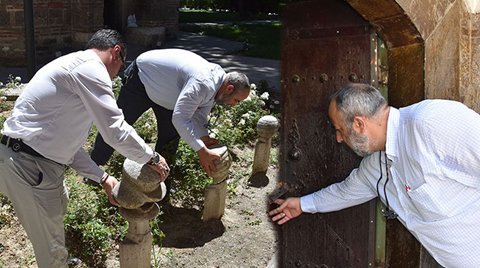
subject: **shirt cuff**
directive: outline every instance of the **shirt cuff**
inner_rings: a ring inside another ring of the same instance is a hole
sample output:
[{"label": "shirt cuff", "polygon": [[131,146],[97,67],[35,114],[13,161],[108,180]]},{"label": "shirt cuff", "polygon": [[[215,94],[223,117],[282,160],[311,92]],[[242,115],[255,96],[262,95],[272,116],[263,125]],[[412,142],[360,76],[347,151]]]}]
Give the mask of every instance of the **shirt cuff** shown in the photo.
[{"label": "shirt cuff", "polygon": [[190,145],[195,152],[196,152],[203,148],[204,146],[205,148],[205,145],[201,139],[195,139],[192,145],[191,143]]},{"label": "shirt cuff", "polygon": [[310,213],[315,213],[316,211],[316,209],[314,201],[314,193],[307,195],[300,198],[300,203],[301,209],[303,212]]},{"label": "shirt cuff", "polygon": [[105,171],[101,169],[101,168],[97,166],[93,171],[93,176],[92,176],[88,178],[96,182],[100,183],[101,178],[104,176],[105,172]]}]

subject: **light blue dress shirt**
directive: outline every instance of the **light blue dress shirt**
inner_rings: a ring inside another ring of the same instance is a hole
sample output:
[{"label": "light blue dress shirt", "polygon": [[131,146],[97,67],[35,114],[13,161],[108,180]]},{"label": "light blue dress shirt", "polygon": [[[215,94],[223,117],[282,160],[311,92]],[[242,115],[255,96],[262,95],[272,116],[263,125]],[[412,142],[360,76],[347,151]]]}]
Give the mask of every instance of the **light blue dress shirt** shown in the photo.
[{"label": "light blue dress shirt", "polygon": [[[427,100],[398,110],[391,106],[388,121],[386,148],[387,162],[382,152],[377,152],[363,159],[358,169],[353,170],[347,179],[301,198],[302,211],[311,213],[335,211],[369,201],[377,196],[376,185],[382,171],[383,178],[379,185],[381,201],[386,203],[383,190],[386,176],[384,164],[388,164],[390,181],[385,185],[390,208],[396,212],[400,221],[422,244],[442,266],[452,268],[464,268],[479,267],[480,263],[480,182],[480,115],[459,102],[443,100]],[[382,170],[380,171],[379,157],[382,153]]]},{"label": "light blue dress shirt", "polygon": [[17,100],[11,115],[4,123],[2,134],[15,138],[20,138],[28,145],[47,158],[63,164],[68,164],[82,175],[97,181],[104,175],[104,171],[97,166],[82,147],[89,133],[93,123],[108,143],[123,155],[134,161],[145,164],[153,155],[152,149],[140,138],[132,127],[124,121],[123,112],[118,108],[112,89],[112,82],[105,66],[98,55],[92,50],[85,50],[66,55],[51,62],[39,70],[26,87]]},{"label": "light blue dress shirt", "polygon": [[215,103],[215,96],[226,78],[226,73],[219,65],[211,63],[194,53],[186,50],[178,49],[161,49],[157,50],[152,50],[141,54],[136,60],[139,72],[138,72],[140,80],[144,84],[147,94],[152,101],[165,108],[173,111],[172,122],[182,139],[196,151],[206,146],[200,138],[203,136],[208,136],[207,121],[207,117]]}]

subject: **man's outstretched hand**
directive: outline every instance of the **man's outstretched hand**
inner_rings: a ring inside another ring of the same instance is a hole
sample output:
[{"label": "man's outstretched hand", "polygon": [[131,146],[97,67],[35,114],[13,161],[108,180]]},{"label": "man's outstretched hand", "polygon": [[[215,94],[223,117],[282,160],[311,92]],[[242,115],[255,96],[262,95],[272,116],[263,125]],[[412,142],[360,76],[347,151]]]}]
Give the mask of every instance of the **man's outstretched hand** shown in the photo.
[{"label": "man's outstretched hand", "polygon": [[272,220],[275,221],[279,221],[277,222],[280,226],[281,225],[293,218],[297,217],[304,212],[301,210],[300,199],[301,198],[289,198],[285,200],[281,199],[274,200],[273,203],[280,205],[279,207],[271,211],[270,211],[269,215],[272,216]]}]

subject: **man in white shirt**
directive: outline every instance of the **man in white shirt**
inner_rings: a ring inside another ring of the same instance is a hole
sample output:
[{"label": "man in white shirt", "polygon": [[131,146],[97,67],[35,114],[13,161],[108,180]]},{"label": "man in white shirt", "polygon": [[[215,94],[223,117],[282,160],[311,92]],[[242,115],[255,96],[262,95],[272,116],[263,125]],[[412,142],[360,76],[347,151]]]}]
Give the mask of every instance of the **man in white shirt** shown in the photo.
[{"label": "man in white shirt", "polygon": [[[176,151],[180,137],[197,152],[201,165],[206,173],[210,175],[212,171],[216,171],[212,160],[217,159],[221,156],[206,148],[211,145],[218,144],[218,140],[209,137],[207,126],[207,117],[215,103],[223,105],[233,106],[248,97],[250,90],[250,85],[247,76],[236,72],[226,73],[219,65],[211,63],[194,53],[186,50],[178,49],[161,49],[144,52],[127,68],[125,82],[118,98],[118,106],[123,110],[126,120],[129,124],[134,124],[141,115],[151,107],[154,112],[157,120],[158,136],[156,151],[161,152],[166,151],[173,156]],[[100,165],[105,164],[113,153],[113,149],[104,142],[102,136],[98,135],[91,155],[93,160]],[[166,145],[171,146],[167,151]]]},{"label": "man in white shirt", "polygon": [[478,252],[480,245],[480,154],[480,115],[459,102],[444,100],[426,100],[399,110],[388,106],[386,101],[376,89],[367,84],[348,84],[333,95],[329,108],[329,115],[336,133],[337,142],[344,142],[359,155],[364,157],[359,167],[353,171],[344,181],[334,184],[309,195],[298,198],[279,199],[274,202],[281,205],[270,212],[273,220],[283,224],[304,212],[311,213],[336,211],[363,203],[379,196],[382,202],[387,206],[384,215],[391,219],[397,217],[404,226],[413,234],[442,266],[463,268],[476,267],[480,264],[480,256]]},{"label": "man in white shirt", "polygon": [[122,112],[118,107],[112,89],[112,81],[122,66],[126,52],[126,45],[119,33],[113,30],[100,30],[94,34],[88,43],[85,50],[69,54],[52,61],[37,72],[17,100],[11,115],[5,122],[1,132],[0,157],[0,189],[11,201],[18,217],[26,231],[33,245],[38,267],[65,267],[68,255],[65,245],[63,219],[67,209],[68,194],[63,181],[64,171],[64,164],[68,164],[80,174],[100,183],[104,186],[112,204],[118,205],[112,195],[113,188],[118,182],[116,178],[110,176],[96,165],[82,147],[94,123],[109,143],[125,156],[139,163],[151,163],[150,167],[159,173],[164,181],[168,175],[168,166],[164,159],[147,146],[130,125],[125,122]]}]

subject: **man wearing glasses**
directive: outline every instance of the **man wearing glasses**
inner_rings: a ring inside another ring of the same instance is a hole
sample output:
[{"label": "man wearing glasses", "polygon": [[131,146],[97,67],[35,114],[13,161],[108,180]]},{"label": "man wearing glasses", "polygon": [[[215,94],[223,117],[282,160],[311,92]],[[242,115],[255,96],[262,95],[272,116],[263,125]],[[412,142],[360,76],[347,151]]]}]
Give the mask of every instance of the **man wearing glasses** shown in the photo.
[{"label": "man wearing glasses", "polygon": [[[247,76],[241,73],[234,72],[226,73],[219,65],[211,63],[194,53],[180,49],[158,49],[142,53],[125,71],[124,85],[118,98],[118,105],[123,111],[127,122],[132,125],[147,109],[152,108],[156,116],[158,129],[158,138],[155,149],[159,152],[167,151],[171,155],[175,154],[180,137],[197,152],[201,165],[206,173],[210,175],[215,170],[213,159],[219,159],[219,155],[206,148],[218,143],[217,139],[209,138],[207,127],[207,117],[216,102],[221,105],[233,106],[248,97],[250,92],[250,85]],[[103,136],[99,134],[96,139],[95,145],[91,155],[92,159],[99,165],[105,165],[114,150],[104,141]]]},{"label": "man wearing glasses", "polygon": [[111,203],[118,206],[111,193],[118,181],[96,165],[82,147],[90,131],[91,125],[95,124],[106,140],[122,154],[130,159],[139,163],[150,163],[152,168],[159,173],[164,181],[168,175],[168,165],[158,153],[154,153],[125,120],[122,111],[118,108],[112,89],[112,80],[124,65],[125,43],[119,33],[113,30],[100,30],[94,34],[88,43],[85,50],[66,55],[51,62],[39,70],[16,101],[12,114],[5,122],[1,132],[0,157],[0,189],[3,194],[10,198],[15,210],[33,245],[37,262],[39,268],[66,267],[68,254],[65,245],[63,218],[67,209],[68,194],[63,181],[64,171],[64,164],[68,164],[80,174],[102,184],[105,188]]}]

